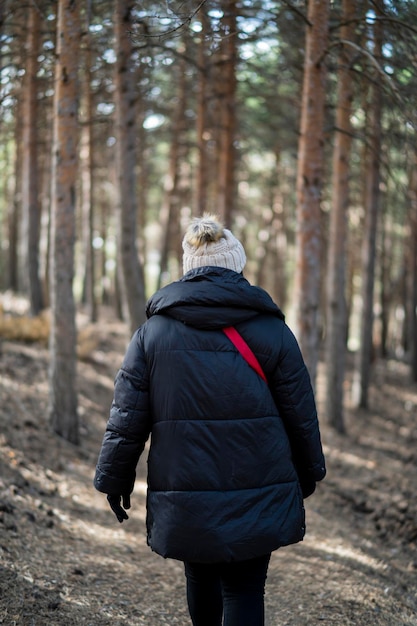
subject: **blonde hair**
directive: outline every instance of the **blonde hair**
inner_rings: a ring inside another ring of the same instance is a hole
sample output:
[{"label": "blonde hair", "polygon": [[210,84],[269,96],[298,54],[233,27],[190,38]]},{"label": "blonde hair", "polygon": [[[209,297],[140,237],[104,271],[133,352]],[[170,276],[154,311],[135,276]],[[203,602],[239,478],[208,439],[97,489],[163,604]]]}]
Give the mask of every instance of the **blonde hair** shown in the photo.
[{"label": "blonde hair", "polygon": [[194,248],[198,248],[207,243],[214,243],[220,240],[224,235],[224,231],[223,226],[220,222],[218,217],[209,213],[205,213],[202,217],[197,217],[193,219],[188,227],[184,238],[187,243]]}]

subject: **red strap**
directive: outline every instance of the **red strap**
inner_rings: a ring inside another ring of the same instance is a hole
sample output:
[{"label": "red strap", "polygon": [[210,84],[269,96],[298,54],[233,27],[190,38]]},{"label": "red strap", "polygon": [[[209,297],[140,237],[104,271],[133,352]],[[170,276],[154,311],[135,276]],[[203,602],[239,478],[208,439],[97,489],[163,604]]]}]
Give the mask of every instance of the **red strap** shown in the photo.
[{"label": "red strap", "polygon": [[251,349],[243,338],[235,328],[231,326],[223,329],[223,331],[227,336],[250,366],[254,369],[263,380],[267,383],[267,379],[257,358]]}]

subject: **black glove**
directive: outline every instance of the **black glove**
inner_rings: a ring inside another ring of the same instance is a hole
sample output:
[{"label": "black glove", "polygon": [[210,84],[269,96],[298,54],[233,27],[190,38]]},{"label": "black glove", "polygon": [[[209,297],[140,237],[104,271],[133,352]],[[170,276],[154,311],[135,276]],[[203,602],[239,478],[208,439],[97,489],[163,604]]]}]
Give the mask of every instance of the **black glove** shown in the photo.
[{"label": "black glove", "polygon": [[296,470],[298,475],[298,479],[302,490],[303,499],[307,498],[313,494],[316,488],[316,481],[312,477],[310,473],[303,468],[299,467],[298,468],[296,464]]},{"label": "black glove", "polygon": [[[107,495],[107,499],[111,508],[116,516],[119,522],[122,523],[123,521],[128,519],[128,515],[124,509],[129,509],[131,505],[130,504],[130,494],[125,494],[123,495]],[[121,500],[123,500],[123,508],[121,505]]]},{"label": "black glove", "polygon": [[309,479],[304,478],[300,480],[301,490],[302,488],[303,499],[307,498],[313,494],[316,488],[316,481]]}]

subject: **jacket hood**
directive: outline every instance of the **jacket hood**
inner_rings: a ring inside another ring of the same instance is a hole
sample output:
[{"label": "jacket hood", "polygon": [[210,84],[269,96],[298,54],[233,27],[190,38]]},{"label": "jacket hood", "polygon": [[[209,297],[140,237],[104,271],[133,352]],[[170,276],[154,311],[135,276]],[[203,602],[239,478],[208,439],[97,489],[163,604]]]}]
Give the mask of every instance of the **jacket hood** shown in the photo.
[{"label": "jacket hood", "polygon": [[260,288],[252,285],[240,274],[228,269],[217,267],[207,266],[191,270],[180,279],[164,287],[158,291],[149,299],[146,309],[147,318],[157,315],[164,315],[169,316],[193,327],[212,330],[239,323],[261,314],[270,314],[284,320],[284,315],[266,292]]}]

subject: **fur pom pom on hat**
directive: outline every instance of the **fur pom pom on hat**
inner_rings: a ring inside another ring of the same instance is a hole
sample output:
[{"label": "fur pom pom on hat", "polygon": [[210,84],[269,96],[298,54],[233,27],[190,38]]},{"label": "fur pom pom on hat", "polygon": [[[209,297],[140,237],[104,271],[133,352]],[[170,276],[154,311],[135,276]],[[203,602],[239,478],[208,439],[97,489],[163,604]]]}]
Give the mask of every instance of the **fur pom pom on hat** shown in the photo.
[{"label": "fur pom pom on hat", "polygon": [[242,272],[246,262],[246,256],[242,245],[234,235],[229,230],[224,228],[216,216],[204,213],[203,217],[195,218],[192,220],[185,234],[182,244],[184,253],[183,256],[183,268],[184,274],[194,268],[206,266],[215,266],[230,269],[238,273]]}]

